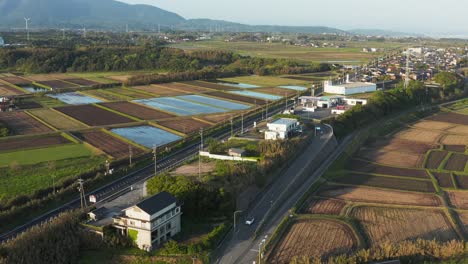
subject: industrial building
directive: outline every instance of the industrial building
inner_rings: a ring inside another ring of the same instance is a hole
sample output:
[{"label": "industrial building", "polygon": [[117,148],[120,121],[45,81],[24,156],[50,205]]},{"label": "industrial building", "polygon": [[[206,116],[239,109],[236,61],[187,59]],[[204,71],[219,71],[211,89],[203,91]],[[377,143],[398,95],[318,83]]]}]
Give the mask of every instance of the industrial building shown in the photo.
[{"label": "industrial building", "polygon": [[293,133],[301,129],[300,128],[299,122],[295,119],[289,118],[281,118],[269,123],[267,123],[267,127],[268,129],[265,133],[265,140],[271,140],[286,139],[290,137]]},{"label": "industrial building", "polygon": [[377,89],[377,85],[373,83],[365,82],[350,82],[349,79],[349,74],[346,79],[346,82],[341,84],[335,84],[334,85],[332,81],[325,81],[324,84],[324,92],[326,93],[344,95],[349,95],[362,93],[375,92]]},{"label": "industrial building", "polygon": [[159,244],[163,243],[181,231],[181,207],[176,198],[167,192],[161,192],[142,201],[135,205],[123,210],[122,214],[113,217],[113,226],[121,231],[123,235],[127,235],[131,237],[139,248],[148,251]]}]

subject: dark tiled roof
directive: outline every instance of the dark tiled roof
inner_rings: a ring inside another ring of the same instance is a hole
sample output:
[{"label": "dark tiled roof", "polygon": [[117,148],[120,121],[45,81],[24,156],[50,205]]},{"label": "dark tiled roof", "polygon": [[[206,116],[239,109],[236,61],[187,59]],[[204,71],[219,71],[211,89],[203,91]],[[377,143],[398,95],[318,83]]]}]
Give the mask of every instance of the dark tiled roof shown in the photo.
[{"label": "dark tiled roof", "polygon": [[177,199],[172,195],[169,193],[165,191],[164,191],[139,202],[136,206],[138,207],[147,213],[151,215],[152,215],[160,211],[170,205],[174,203],[177,203]]}]

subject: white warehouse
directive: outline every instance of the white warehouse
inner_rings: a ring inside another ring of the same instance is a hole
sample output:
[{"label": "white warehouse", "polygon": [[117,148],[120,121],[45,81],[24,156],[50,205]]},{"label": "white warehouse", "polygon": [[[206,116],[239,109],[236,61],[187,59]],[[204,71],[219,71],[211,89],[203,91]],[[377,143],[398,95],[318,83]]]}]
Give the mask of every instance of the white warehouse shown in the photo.
[{"label": "white warehouse", "polygon": [[372,83],[364,82],[347,82],[343,84],[335,84],[335,85],[330,81],[325,81],[324,84],[324,92],[332,94],[349,95],[362,93],[375,92],[377,88],[376,84]]},{"label": "white warehouse", "polygon": [[270,140],[287,139],[292,132],[298,129],[299,125],[299,123],[296,119],[288,118],[281,118],[276,120],[271,123],[267,123],[268,130],[266,131],[265,132],[265,138],[266,140]]}]

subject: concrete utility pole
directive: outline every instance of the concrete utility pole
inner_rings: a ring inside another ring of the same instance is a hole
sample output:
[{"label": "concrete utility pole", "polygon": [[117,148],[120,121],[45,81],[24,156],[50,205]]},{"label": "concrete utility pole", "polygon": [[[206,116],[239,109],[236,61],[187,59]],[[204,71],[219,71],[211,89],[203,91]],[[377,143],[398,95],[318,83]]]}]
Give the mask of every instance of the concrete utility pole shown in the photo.
[{"label": "concrete utility pole", "polygon": [[203,151],[203,128],[200,128],[200,142],[199,159],[198,166],[199,172],[199,181],[201,181],[201,151]]},{"label": "concrete utility pole", "polygon": [[27,41],[30,41],[29,24],[29,20],[30,22],[31,18],[26,18],[26,17],[24,18],[25,22],[25,27],[27,34]]},{"label": "concrete utility pole", "polygon": [[232,115],[230,119],[231,129],[231,139],[233,136],[233,120]]},{"label": "concrete utility pole", "polygon": [[78,190],[80,193],[80,198],[81,208],[83,209],[87,207],[87,205],[85,193],[83,185],[84,181],[84,180],[80,178],[78,181],[79,187],[78,186]]},{"label": "concrete utility pole", "polygon": [[241,135],[243,135],[244,131],[244,115],[242,112],[241,117]]},{"label": "concrete utility pole", "polygon": [[157,174],[157,146],[155,145],[153,145],[153,151],[154,167],[154,172],[156,176]]},{"label": "concrete utility pole", "polygon": [[233,224],[234,235],[236,232],[236,215],[242,212],[241,210],[237,210],[239,211],[235,211],[233,215],[234,225]]},{"label": "concrete utility pole", "polygon": [[132,158],[133,154],[132,145],[129,145],[129,165],[132,166]]},{"label": "concrete utility pole", "polygon": [[106,172],[105,176],[106,175],[110,174],[110,163],[107,159],[105,162]]},{"label": "concrete utility pole", "polygon": [[409,78],[409,73],[410,75],[409,68],[409,61],[410,55],[409,57],[410,50],[409,52],[409,48],[408,46],[406,53],[406,66],[405,81],[404,85],[405,89],[408,88],[409,82],[410,81]]}]

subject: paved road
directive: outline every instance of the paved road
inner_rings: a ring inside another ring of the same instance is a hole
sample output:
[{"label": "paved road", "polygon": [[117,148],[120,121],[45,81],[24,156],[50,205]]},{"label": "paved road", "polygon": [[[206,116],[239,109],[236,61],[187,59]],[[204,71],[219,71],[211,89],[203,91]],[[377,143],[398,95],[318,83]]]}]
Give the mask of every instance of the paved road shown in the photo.
[{"label": "paved road", "polygon": [[[289,195],[288,189],[298,180],[305,170],[321,152],[327,143],[331,140],[335,140],[331,128],[327,126],[322,126],[323,135],[316,137],[308,147],[270,187],[264,194],[260,200],[244,216],[238,225],[236,232],[229,235],[218,251],[219,258],[214,262],[223,264],[240,263],[252,263],[258,253],[258,245],[265,236],[271,233],[273,228],[278,220],[288,211],[301,196],[301,191],[296,192],[289,198],[286,196]],[[264,219],[265,221],[263,230],[267,232],[260,232],[257,240],[253,239],[255,231],[259,226]],[[255,217],[254,225],[249,226],[244,223],[245,218]],[[308,179],[308,183],[316,180],[321,174],[315,173]],[[310,185],[303,184],[301,189],[307,190]],[[272,216],[271,220],[263,218],[268,215]],[[273,211],[269,212],[272,207],[278,208]],[[283,204],[274,204],[278,202],[279,200]]]}]

